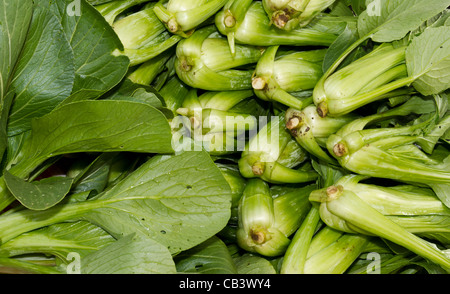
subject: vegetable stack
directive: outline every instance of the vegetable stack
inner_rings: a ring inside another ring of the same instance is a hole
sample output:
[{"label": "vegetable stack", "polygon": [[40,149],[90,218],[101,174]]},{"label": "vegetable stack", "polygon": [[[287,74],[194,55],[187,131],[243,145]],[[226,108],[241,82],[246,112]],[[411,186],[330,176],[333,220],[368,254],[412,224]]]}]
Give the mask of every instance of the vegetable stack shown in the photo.
[{"label": "vegetable stack", "polygon": [[388,273],[450,273],[450,0],[384,0],[360,1],[338,0],[159,0],[5,0],[0,3],[0,273],[215,273],[219,274]]}]

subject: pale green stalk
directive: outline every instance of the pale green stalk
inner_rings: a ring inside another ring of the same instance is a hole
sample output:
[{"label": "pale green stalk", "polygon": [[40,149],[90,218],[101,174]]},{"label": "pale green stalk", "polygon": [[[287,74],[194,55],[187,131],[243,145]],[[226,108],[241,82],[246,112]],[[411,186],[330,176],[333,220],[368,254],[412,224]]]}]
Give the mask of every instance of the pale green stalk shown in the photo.
[{"label": "pale green stalk", "polygon": [[316,202],[320,202],[320,211],[322,220],[330,226],[340,230],[349,230],[352,232],[356,231],[363,234],[375,235],[384,238],[404,247],[421,256],[435,263],[441,265],[445,270],[450,270],[450,259],[447,253],[439,249],[433,244],[409,232],[399,225],[387,218],[360,198],[353,192],[340,185],[336,186],[331,186],[325,189],[314,191],[310,196],[310,200]]},{"label": "pale green stalk", "polygon": [[312,206],[308,214],[295,234],[291,242],[288,247],[284,256],[282,266],[280,270],[281,274],[301,274],[305,273],[304,269],[307,258],[308,248],[310,247],[311,241],[316,230],[320,220],[320,216],[318,208],[316,206]]},{"label": "pale green stalk", "polygon": [[[304,46],[329,46],[337,37],[336,35],[329,33],[319,31],[312,28],[307,28],[295,29],[290,31],[280,30],[270,25],[270,21],[260,1],[253,1],[247,11],[245,16],[237,29],[233,32],[236,43],[251,44],[257,46],[272,46],[281,45]],[[227,35],[227,32],[222,25],[217,27],[222,34]]]},{"label": "pale green stalk", "polygon": [[[295,141],[288,132],[284,129],[284,117],[280,116],[272,119],[262,128],[258,131],[257,135],[250,139],[238,162],[241,173],[244,177],[251,178],[258,177],[266,181],[273,183],[300,183],[312,181],[317,178],[317,173],[306,166],[305,170],[298,168],[293,168],[300,163],[298,158],[292,158],[288,162],[286,161],[282,164],[278,161],[285,148],[289,145],[290,148],[298,149],[301,148],[298,144],[287,144],[291,141]],[[305,157],[299,152],[298,154],[303,158]]]},{"label": "pale green stalk", "polygon": [[227,37],[228,42],[231,53],[234,57],[235,51],[235,33],[241,24],[246,14],[248,9],[254,0],[229,0],[225,5],[222,10],[218,12],[215,16],[215,24],[221,33]]},{"label": "pale green stalk", "polygon": [[164,26],[153,11],[153,5],[150,5],[149,7],[120,19],[113,23],[114,30],[123,44],[124,46],[124,51],[115,54],[123,54],[129,57],[131,66],[140,64],[153,58],[175,45],[181,40],[181,36],[171,36],[166,30]]},{"label": "pale green stalk", "polygon": [[206,0],[202,1],[194,0],[160,0],[155,6],[154,10],[159,19],[163,22],[169,31],[174,34],[179,34],[180,36],[187,37],[192,34],[193,30],[206,21],[224,6],[227,0]]},{"label": "pale green stalk", "polygon": [[301,110],[291,108],[286,111],[286,127],[298,143],[311,154],[315,156],[319,159],[329,163],[334,163],[337,161],[325,151],[326,149],[321,142],[326,141],[329,136],[337,132],[340,128],[354,120],[357,116],[353,114],[349,114],[337,117],[322,117],[318,114],[315,106],[311,105]]},{"label": "pale green stalk", "polygon": [[116,20],[117,16],[124,12],[128,9],[139,4],[144,3],[149,1],[147,0],[117,0],[109,2],[108,2],[104,4],[96,5],[95,7],[104,17],[107,22],[111,25],[113,25],[114,21]]}]

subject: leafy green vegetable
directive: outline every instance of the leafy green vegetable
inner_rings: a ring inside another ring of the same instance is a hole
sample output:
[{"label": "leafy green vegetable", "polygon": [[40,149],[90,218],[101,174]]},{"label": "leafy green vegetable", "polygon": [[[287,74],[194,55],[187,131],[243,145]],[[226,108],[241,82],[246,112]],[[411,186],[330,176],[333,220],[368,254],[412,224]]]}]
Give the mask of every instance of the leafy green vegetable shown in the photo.
[{"label": "leafy green vegetable", "polygon": [[190,273],[213,274],[236,274],[237,272],[235,265],[229,252],[224,242],[217,237],[214,236],[197,246],[180,254],[175,257],[177,272]]},{"label": "leafy green vegetable", "polygon": [[14,98],[14,91],[9,90],[10,84],[13,77],[15,67],[24,44],[33,13],[32,2],[25,0],[20,1],[8,2],[2,1],[0,4],[1,10],[5,12],[0,16],[0,77],[0,103],[1,107],[0,134],[0,156],[3,156],[8,144],[7,139],[7,125],[10,108]]},{"label": "leafy green vegetable", "polygon": [[68,97],[71,93],[75,78],[75,63],[73,51],[65,36],[62,25],[59,20],[50,10],[40,6],[36,6],[33,12],[33,16],[22,53],[16,66],[14,78],[10,86],[15,90],[16,94],[9,116],[8,129],[8,135],[14,135],[29,130],[32,118],[41,116],[49,112]]},{"label": "leafy green vegetable", "polygon": [[202,242],[216,233],[225,226],[230,216],[231,195],[228,184],[207,153],[201,152],[187,152],[173,156],[158,156],[146,162],[126,178],[112,188],[101,193],[91,200],[66,204],[57,205],[49,209],[41,211],[23,210],[10,214],[0,216],[0,238],[3,243],[21,234],[41,227],[68,220],[81,219],[87,220],[103,228],[117,238],[130,234],[134,232],[147,236],[164,245],[173,253],[188,249]]},{"label": "leafy green vegetable", "polygon": [[171,274],[175,273],[175,266],[172,260],[171,256],[166,247],[154,241],[153,239],[142,236],[127,235],[114,242],[107,245],[99,250],[88,255],[83,258],[80,265],[81,273],[86,274]]},{"label": "leafy green vegetable", "polygon": [[4,172],[4,180],[9,190],[14,196],[18,200],[27,208],[35,210],[44,210],[56,204],[62,200],[70,190],[73,182],[72,178],[60,177],[56,177],[46,178],[39,181],[31,182],[27,182],[18,177],[14,176],[7,171]]},{"label": "leafy green vegetable", "polygon": [[[116,0],[0,0],[0,273],[87,274],[285,274],[338,273],[441,274],[450,272],[450,110],[449,79],[450,0]],[[246,285],[271,288],[270,279],[255,279]],[[193,286],[189,278],[178,286]]]},{"label": "leafy green vegetable", "polygon": [[59,17],[61,24],[74,52],[75,64],[75,79],[71,95],[66,102],[97,98],[111,89],[121,81],[126,73],[130,62],[128,58],[124,56],[117,56],[116,51],[122,50],[123,46],[119,38],[98,11],[84,0],[79,0],[80,8],[79,14],[75,14],[67,13],[69,7],[73,2],[69,0],[49,2],[50,1],[40,0],[39,5],[48,5],[50,10]]},{"label": "leafy green vegetable", "polygon": [[110,243],[115,242],[113,237],[100,228],[86,221],[80,221],[71,223],[60,223],[27,233],[21,235],[2,245],[0,251],[0,256],[19,256],[23,254],[40,253],[45,253],[57,256],[65,261],[69,253],[76,251],[82,257],[96,251]]}]

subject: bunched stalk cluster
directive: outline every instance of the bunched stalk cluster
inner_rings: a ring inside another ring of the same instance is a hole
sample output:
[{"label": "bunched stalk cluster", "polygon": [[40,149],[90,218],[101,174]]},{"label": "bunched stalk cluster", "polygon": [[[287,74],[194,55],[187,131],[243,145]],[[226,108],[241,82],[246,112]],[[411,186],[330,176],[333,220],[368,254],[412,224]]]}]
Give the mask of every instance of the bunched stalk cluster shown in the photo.
[{"label": "bunched stalk cluster", "polygon": [[450,274],[450,0],[347,1],[343,0],[83,0],[77,1],[5,0],[0,3],[0,273],[103,273],[332,274],[407,273]]}]

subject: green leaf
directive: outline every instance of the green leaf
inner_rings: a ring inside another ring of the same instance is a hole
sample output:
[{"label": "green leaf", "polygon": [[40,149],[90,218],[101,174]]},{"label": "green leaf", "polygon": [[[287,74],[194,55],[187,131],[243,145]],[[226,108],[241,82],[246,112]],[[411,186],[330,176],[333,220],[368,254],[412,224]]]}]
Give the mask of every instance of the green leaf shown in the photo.
[{"label": "green leaf", "polygon": [[2,158],[8,143],[7,142],[6,126],[11,104],[14,97],[14,93],[8,91],[10,80],[20,53],[23,46],[32,16],[32,10],[33,2],[30,0],[0,0],[0,29],[0,158]]},{"label": "green leaf", "polygon": [[[106,187],[108,183],[110,170],[113,163],[120,153],[103,153],[99,155],[96,159],[76,175],[74,179],[74,184],[71,191],[73,193],[79,193],[83,192],[92,191],[98,193],[102,192]],[[72,168],[67,174],[69,177],[73,173],[75,173]],[[77,161],[74,163],[76,168],[76,164],[81,161]],[[81,160],[82,165],[84,163]]]},{"label": "green leaf", "polygon": [[166,247],[147,237],[139,235],[130,234],[104,247],[98,251],[84,257],[81,261],[80,269],[82,274],[172,274],[176,273],[175,266],[172,257]]},{"label": "green leaf", "polygon": [[[44,0],[38,0],[39,4],[44,5],[48,5],[53,12],[58,16],[74,52],[75,60],[75,80],[72,95],[68,98],[67,102],[71,102],[80,100],[97,98],[112,88],[120,82],[127,72],[129,64],[129,59],[125,56],[116,53],[123,50],[123,46],[117,35],[98,10],[84,0],[78,0],[78,3],[71,0],[52,1]],[[71,10],[73,4],[78,5],[77,9]]]},{"label": "green leaf", "polygon": [[157,156],[151,159],[121,182],[109,190],[100,195],[96,200],[102,208],[90,211],[85,217],[94,223],[98,224],[114,235],[124,235],[134,232],[139,232],[149,236],[158,242],[167,246],[172,253],[183,251],[199,244],[219,232],[227,223],[230,216],[231,200],[231,194],[230,187],[220,171],[206,152],[197,152],[193,151],[174,156]]},{"label": "green leaf", "polygon": [[450,87],[450,29],[447,27],[429,27],[420,35],[412,40],[411,44],[407,48],[405,56],[408,70],[408,75],[416,80],[413,83],[414,88],[424,95],[438,94]]},{"label": "green leaf", "polygon": [[146,104],[128,101],[96,100],[86,100],[63,105],[50,113],[32,121],[32,131],[22,149],[21,160],[14,168],[14,175],[26,177],[30,171],[47,159],[57,155],[81,152],[108,152],[121,151],[155,153],[172,153],[171,138],[171,130],[167,120],[161,112]]},{"label": "green leaf", "polygon": [[60,202],[70,190],[73,180],[73,179],[65,177],[56,177],[45,178],[39,181],[28,182],[20,178],[13,175],[5,170],[4,175],[5,182],[8,188],[15,198],[21,202],[27,208],[35,210],[44,210]]},{"label": "green leaf", "polygon": [[261,256],[248,253],[233,258],[237,268],[238,274],[276,274],[276,271],[273,265],[266,259]]},{"label": "green leaf", "polygon": [[0,241],[6,242],[23,233],[49,225],[66,221],[86,220],[101,227],[114,237],[119,238],[134,233],[147,236],[166,247],[173,254],[192,248],[210,238],[222,230],[227,224],[231,214],[231,190],[225,178],[207,153],[203,151],[197,152],[187,152],[172,156],[166,155],[156,156],[144,163],[127,177],[109,189],[86,201],[60,204],[44,211],[36,211],[23,209],[0,216]]},{"label": "green leaf", "polygon": [[351,44],[358,40],[358,35],[356,26],[351,23],[349,23],[345,29],[338,37],[330,46],[327,50],[324,59],[322,68],[325,73],[328,69],[335,61],[347,48]]},{"label": "green leaf", "polygon": [[0,11],[3,11],[0,15],[0,96],[2,104],[8,89],[10,78],[14,69],[26,37],[32,16],[32,6],[33,2],[30,0],[2,0],[0,3]]},{"label": "green leaf", "polygon": [[237,272],[234,263],[228,250],[224,242],[217,237],[214,236],[193,248],[179,254],[175,258],[177,272],[207,274],[236,274]]},{"label": "green leaf", "polygon": [[59,257],[65,262],[69,253],[74,252],[78,253],[82,258],[86,255],[101,248],[106,245],[116,241],[113,237],[100,228],[86,221],[79,221],[75,222],[60,223],[49,226],[27,233],[21,235],[0,246],[0,256],[14,256],[33,253],[41,253],[50,254]]},{"label": "green leaf", "polygon": [[403,38],[406,34],[420,26],[423,22],[433,17],[445,9],[450,5],[450,1],[446,0],[373,0],[367,5],[367,9],[361,13],[358,19],[358,29],[361,38],[369,36],[376,42],[390,42]]},{"label": "green leaf", "polygon": [[66,38],[62,27],[57,17],[47,8],[35,5],[32,19],[24,47],[17,63],[14,76],[10,87],[15,91],[16,95],[12,105],[8,123],[8,135],[13,136],[28,130],[31,128],[31,122],[32,118],[39,117],[48,113],[71,94],[75,77],[74,66],[74,57],[72,49]]}]

